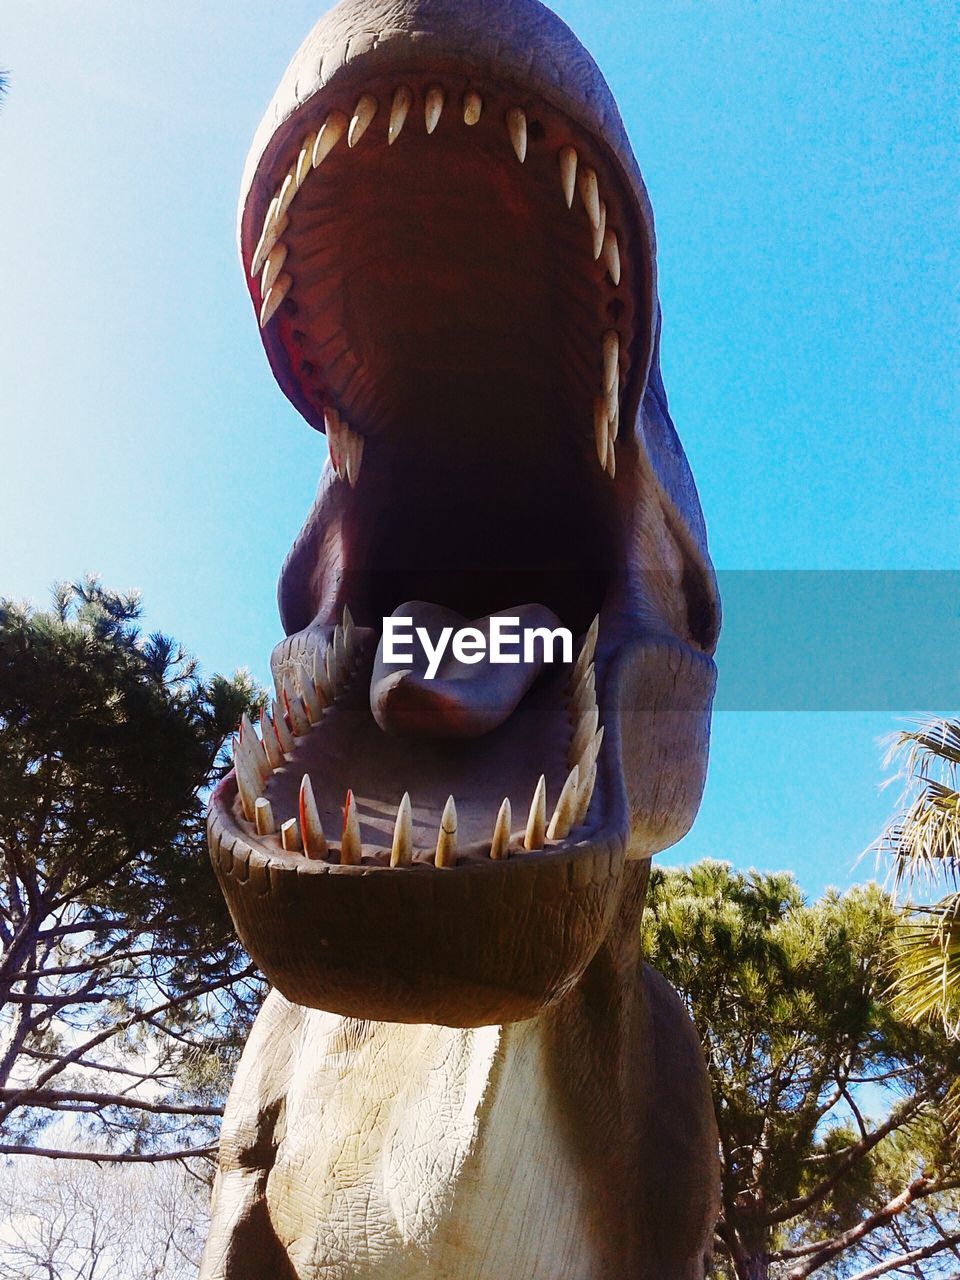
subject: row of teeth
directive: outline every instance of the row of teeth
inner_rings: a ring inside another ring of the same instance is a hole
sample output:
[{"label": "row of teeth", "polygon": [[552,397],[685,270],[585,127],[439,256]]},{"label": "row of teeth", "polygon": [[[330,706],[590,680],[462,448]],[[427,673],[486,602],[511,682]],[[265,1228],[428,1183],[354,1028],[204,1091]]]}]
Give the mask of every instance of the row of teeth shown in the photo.
[{"label": "row of teeth", "polygon": [[[379,111],[379,101],[371,93],[360,95],[351,118],[338,110],[331,111],[319,131],[305,135],[296,161],[282,181],[267,208],[262,231],[250,267],[251,277],[260,274],[260,326],[265,329],[294,285],[292,275],[286,268],[289,249],[283,238],[289,226],[289,210],[309,174],[319,167],[345,135],[350,149],[358,144]],[[619,241],[616,231],[607,225],[607,206],[601,195],[596,170],[581,163],[575,147],[566,144],[558,152],[560,185],[567,208],[571,210],[578,193],[589,223],[594,261],[601,260],[614,287],[619,287],[622,273]],[[594,403],[594,430],[600,466],[613,478],[616,472],[615,445],[619,427],[620,366],[620,335],[611,329],[602,336],[602,388]],[[393,94],[387,133],[391,147],[401,134],[415,99],[411,88],[401,85]],[[527,115],[521,107],[508,109],[504,121],[511,145],[521,165],[526,159],[528,143]],[[427,135],[434,133],[448,100],[444,87],[434,84],[424,95],[424,117]],[[478,124],[484,107],[481,95],[472,88],[463,95],[462,108],[464,124],[471,126]],[[339,479],[344,479],[350,469],[334,463]],[[351,486],[356,485],[356,474],[350,480]]]},{"label": "row of teeth", "polygon": [[[344,689],[357,648],[356,631],[348,609],[344,609],[344,624],[336,626],[324,667],[319,666],[315,650],[310,677],[300,663],[296,684],[288,671],[281,678],[282,709],[278,701],[261,714],[261,737],[245,713],[233,745],[234,769],[244,818],[254,826],[259,838],[278,837],[283,850],[317,860],[336,860],[337,854],[329,849],[309,775],[304,774],[299,793],[298,815],[278,825],[271,804],[264,794],[269,779],[294,751],[294,739],[307,733]],[[512,811],[509,798],[503,799],[494,826],[488,856],[494,860],[543,849],[548,842],[560,842],[585,821],[595,789],[598,757],[603,737],[596,697],[594,655],[599,625],[594,619],[571,676],[569,706],[573,730],[568,755],[569,771],[548,824],[546,780],[542,774],[537,783],[519,848],[512,841]],[[412,808],[409,793],[404,793],[397,810],[390,856],[390,867],[410,866],[414,859]],[[451,794],[447,800],[440,820],[433,866],[443,869],[457,865],[458,823],[455,799]],[[346,793],[338,861],[342,865],[360,865],[363,852],[356,802],[352,790]]]}]

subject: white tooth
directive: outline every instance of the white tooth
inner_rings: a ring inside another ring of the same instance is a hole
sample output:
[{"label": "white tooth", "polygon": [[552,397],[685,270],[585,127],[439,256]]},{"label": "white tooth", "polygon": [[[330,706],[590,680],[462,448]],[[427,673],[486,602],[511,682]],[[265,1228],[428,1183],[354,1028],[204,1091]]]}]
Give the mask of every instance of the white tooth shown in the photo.
[{"label": "white tooth", "polygon": [[313,681],[319,695],[323,700],[326,706],[330,706],[335,700],[335,691],[329,680],[319,649],[315,648],[313,652]]},{"label": "white tooth", "polygon": [[621,279],[621,266],[618,237],[612,229],[607,228],[604,236],[603,247],[604,263],[614,286],[619,286]]},{"label": "white tooth", "polygon": [[545,776],[541,775],[537,784],[531,805],[523,843],[526,851],[535,851],[543,848],[546,830],[546,791]]},{"label": "white tooth", "polygon": [[611,438],[615,441],[618,437],[620,420],[619,388],[615,387],[607,396],[606,401]]},{"label": "white tooth", "polygon": [[252,278],[259,274],[268,255],[289,224],[289,218],[277,218],[278,197],[274,196],[269,205],[265,216],[261,235],[251,260],[250,273]]},{"label": "white tooth", "polygon": [[524,163],[526,157],[528,136],[527,131],[527,120],[525,112],[520,108],[515,107],[509,109],[506,114],[506,123],[513,148],[520,162]]},{"label": "white tooth", "polygon": [[458,820],[454,799],[452,795],[447,799],[441,819],[435,857],[435,867],[440,868],[452,867],[456,863]]},{"label": "white tooth", "polygon": [[596,763],[604,736],[604,726],[600,726],[597,732],[587,745],[577,761],[579,767],[581,781],[586,777],[589,771]]},{"label": "white tooth", "polygon": [[341,674],[337,666],[335,650],[332,645],[329,645],[326,651],[325,658],[327,681],[333,692],[334,698],[338,697],[340,690],[340,678]]},{"label": "white tooth", "polygon": [[357,432],[350,431],[347,438],[348,445],[346,453],[346,472],[351,489],[355,488],[359,478],[361,467],[365,438]]},{"label": "white tooth", "polygon": [[463,106],[464,110],[463,118],[466,125],[473,126],[477,124],[481,117],[483,105],[481,95],[474,89],[468,89],[464,95]]},{"label": "white tooth", "polygon": [[281,750],[285,754],[291,753],[294,748],[294,740],[286,721],[283,711],[278,702],[274,699],[271,709],[272,717],[277,737]]},{"label": "white tooth", "polygon": [[595,704],[593,707],[587,710],[581,718],[571,744],[571,754],[574,759],[578,759],[597,731],[599,720],[599,711]]},{"label": "white tooth", "polygon": [[348,147],[354,148],[366,131],[378,111],[378,100],[370,94],[363,94],[359,99],[354,110],[354,113],[349,125],[348,136]]},{"label": "white tooth", "polygon": [[297,193],[296,169],[292,169],[285,177],[277,194],[278,201],[276,215],[278,217],[283,217],[287,212]]},{"label": "white tooth", "polygon": [[445,104],[445,92],[441,86],[433,85],[427,90],[425,102],[425,121],[427,134],[431,135],[437,127]]},{"label": "white tooth", "polygon": [[579,788],[579,766],[574,765],[565,782],[547,832],[547,839],[554,841],[565,839],[569,833],[576,817],[577,804]]},{"label": "white tooth", "polygon": [[241,730],[240,739],[241,745],[255,771],[264,782],[272,775],[272,769],[267,758],[262,744],[246,712],[244,712],[241,721]]},{"label": "white tooth", "polygon": [[606,207],[605,202],[601,200],[600,205],[600,221],[598,226],[593,229],[593,256],[595,262],[599,259],[603,248],[603,244],[606,227]]},{"label": "white tooth", "polygon": [[338,678],[341,683],[345,680],[349,669],[349,661],[347,653],[344,630],[341,625],[337,624],[334,629],[333,636],[333,647]]},{"label": "white tooth", "polygon": [[260,717],[261,734],[263,748],[272,769],[280,767],[284,762],[284,757],[279,744],[273,722],[268,712],[263,708]]},{"label": "white tooth", "polygon": [[261,787],[260,780],[256,776],[252,767],[242,751],[238,739],[234,738],[233,745],[233,756],[234,770],[243,813],[247,821],[251,822],[255,821],[255,804],[260,795]]},{"label": "white tooth", "polygon": [[333,111],[328,116],[317,136],[312,155],[312,165],[314,169],[318,168],[347,131],[349,123],[345,114],[339,111]]},{"label": "white tooth", "polygon": [[509,798],[505,798],[500,807],[494,829],[489,856],[494,860],[500,860],[506,858],[508,854],[512,821],[512,812]]},{"label": "white tooth", "polygon": [[579,825],[583,823],[586,817],[592,797],[597,775],[597,767],[594,763],[580,781],[576,815],[574,825]]},{"label": "white tooth", "polygon": [[292,278],[288,273],[282,272],[266,295],[263,299],[259,319],[260,327],[264,329],[274,315],[288,293],[293,283]]},{"label": "white tooth", "polygon": [[296,818],[292,818],[281,824],[281,842],[284,850],[290,852],[302,852],[302,844],[299,826]]},{"label": "white tooth", "polygon": [[310,721],[302,700],[296,691],[291,677],[288,672],[284,677],[283,688],[283,701],[288,714],[292,730],[295,736],[300,737],[306,735],[310,729]]},{"label": "white tooth", "polygon": [[598,183],[595,171],[589,167],[584,167],[578,173],[578,187],[581,198],[592,226],[595,230],[599,226],[601,213]]},{"label": "white tooth", "polygon": [[345,604],[342,613],[342,625],[344,637],[344,645],[348,660],[352,660],[355,651],[356,639],[356,628],[352,614],[348,606]]},{"label": "white tooth", "polygon": [[571,688],[576,689],[587,668],[594,660],[599,628],[599,615],[596,615],[586,634],[582,648],[574,668],[571,679]]},{"label": "white tooth", "polygon": [[305,774],[302,780],[299,796],[299,813],[300,829],[304,850],[309,858],[318,859],[326,857],[328,849],[310,778]]},{"label": "white tooth", "polygon": [[564,146],[559,153],[559,160],[563,193],[568,209],[572,207],[576,185],[578,162],[578,155],[576,149],[571,146]]},{"label": "white tooth", "polygon": [[412,863],[412,812],[409,794],[405,792],[398,807],[393,838],[390,863],[391,867],[408,866]]},{"label": "white tooth", "polygon": [[276,825],[271,804],[265,797],[259,797],[255,803],[255,822],[257,834],[261,836],[273,835],[276,831]]},{"label": "white tooth", "polygon": [[582,715],[596,704],[595,667],[591,664],[577,688],[572,699],[572,705],[578,722]]},{"label": "white tooth", "polygon": [[609,443],[607,458],[606,470],[611,479],[614,479],[616,475],[616,457],[615,448],[612,438]]},{"label": "white tooth", "polygon": [[362,858],[362,844],[355,798],[352,790],[348,790],[346,796],[340,858],[341,865],[359,865]]},{"label": "white tooth", "polygon": [[604,389],[608,393],[617,388],[619,380],[619,358],[620,344],[619,335],[616,330],[609,330],[604,333],[602,340],[602,354]]},{"label": "white tooth", "polygon": [[270,252],[264,265],[261,280],[261,296],[265,297],[279,276],[288,255],[288,246],[281,240]]},{"label": "white tooth", "polygon": [[594,399],[593,415],[595,443],[598,459],[601,468],[605,468],[606,464],[608,437],[608,416],[606,400],[600,396]]},{"label": "white tooth", "polygon": [[297,687],[311,723],[315,724],[321,719],[325,705],[324,698],[317,692],[311,673],[302,665],[298,672]]},{"label": "white tooth", "polygon": [[388,128],[388,145],[392,145],[401,132],[413,101],[413,94],[408,86],[401,86],[396,89],[393,97]]},{"label": "white tooth", "polygon": [[312,157],[318,134],[312,132],[304,138],[294,170],[296,183],[298,191],[302,186],[312,167]]},{"label": "white tooth", "polygon": [[344,464],[344,440],[345,432],[338,412],[334,407],[324,407],[324,422],[331,462],[338,477],[342,479],[341,471]]}]

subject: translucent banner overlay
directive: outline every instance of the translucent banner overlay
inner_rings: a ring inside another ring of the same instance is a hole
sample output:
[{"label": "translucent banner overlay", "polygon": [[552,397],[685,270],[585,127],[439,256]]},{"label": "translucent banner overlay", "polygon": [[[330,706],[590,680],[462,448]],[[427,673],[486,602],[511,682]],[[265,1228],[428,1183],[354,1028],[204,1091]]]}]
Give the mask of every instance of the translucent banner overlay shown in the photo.
[{"label": "translucent banner overlay", "polygon": [[728,570],[717,572],[725,621],[716,658],[720,674],[714,709],[744,711],[865,711],[911,713],[960,710],[960,571],[762,571]]}]

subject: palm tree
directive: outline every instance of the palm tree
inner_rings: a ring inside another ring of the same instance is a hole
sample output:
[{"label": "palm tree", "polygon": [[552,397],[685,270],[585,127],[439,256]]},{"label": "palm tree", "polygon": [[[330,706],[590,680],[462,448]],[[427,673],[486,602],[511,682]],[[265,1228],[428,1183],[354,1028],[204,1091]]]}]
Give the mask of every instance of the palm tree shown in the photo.
[{"label": "palm tree", "polygon": [[893,859],[896,884],[922,890],[922,896],[928,899],[946,891],[938,900],[911,904],[900,928],[892,961],[893,989],[899,1014],[914,1022],[938,1019],[952,1036],[960,1038],[960,788],[960,720],[934,719],[895,737],[887,762],[897,761],[906,782],[902,811],[881,838],[880,848]]}]

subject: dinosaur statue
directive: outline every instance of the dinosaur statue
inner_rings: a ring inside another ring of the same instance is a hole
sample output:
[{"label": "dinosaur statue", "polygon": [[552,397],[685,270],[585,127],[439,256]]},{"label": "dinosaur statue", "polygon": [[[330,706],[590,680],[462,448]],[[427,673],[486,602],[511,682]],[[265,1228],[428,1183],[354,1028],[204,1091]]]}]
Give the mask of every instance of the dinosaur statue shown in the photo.
[{"label": "dinosaur statue", "polygon": [[[286,637],[271,656],[277,699],[234,740],[235,767],[211,798],[210,853],[240,939],[273,986],[249,1038],[226,1108],[202,1280],[617,1280],[701,1278],[718,1202],[717,1135],[697,1037],[678,997],[642,960],[637,936],[651,857],[687,832],[700,801],[706,763],[720,609],[696,490],[669,415],[660,373],[654,230],[647,194],[612,96],[595,64],[567,27],[536,0],[343,0],[316,25],[289,67],[257,133],[242,186],[240,252],[268,359],[282,390],[330,447],[316,502],[282,569],[278,598]],[[564,625],[578,643],[568,662],[444,659],[431,683],[418,656],[399,671],[386,661],[381,638],[386,618],[420,618],[429,637],[451,617],[485,635],[507,614],[524,626]],[[257,508],[268,517],[270,494],[257,484]]]}]

